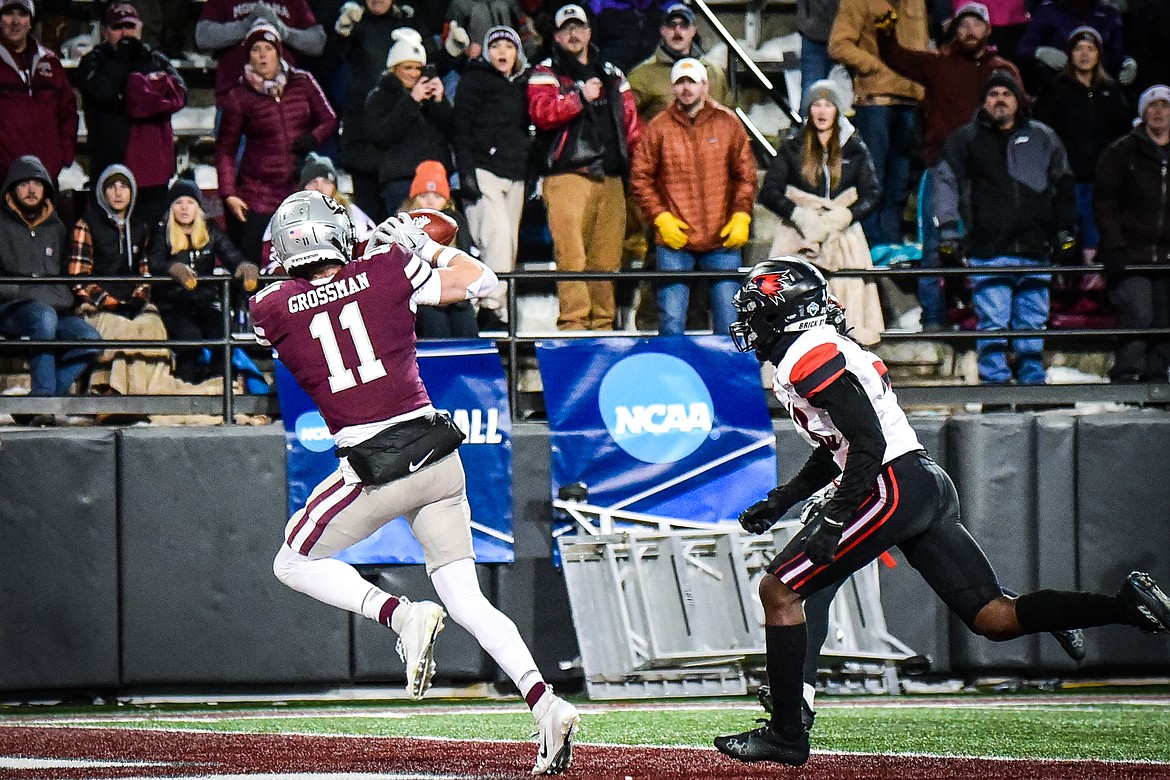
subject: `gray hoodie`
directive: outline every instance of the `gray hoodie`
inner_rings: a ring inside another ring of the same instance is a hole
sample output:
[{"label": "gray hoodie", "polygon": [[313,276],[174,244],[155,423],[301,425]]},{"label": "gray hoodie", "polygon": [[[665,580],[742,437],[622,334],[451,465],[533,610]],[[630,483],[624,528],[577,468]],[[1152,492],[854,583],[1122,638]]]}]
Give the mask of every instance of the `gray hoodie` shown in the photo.
[{"label": "gray hoodie", "polygon": [[[55,189],[45,167],[36,156],[26,155],[13,161],[3,184],[3,203],[0,207],[0,276],[61,276],[67,274],[66,229],[53,207]],[[67,284],[0,285],[0,303],[18,300],[40,300],[62,313],[73,305],[73,296]],[[38,180],[45,185],[44,203],[39,213],[34,218],[26,218],[15,205],[15,185],[30,179]]]}]

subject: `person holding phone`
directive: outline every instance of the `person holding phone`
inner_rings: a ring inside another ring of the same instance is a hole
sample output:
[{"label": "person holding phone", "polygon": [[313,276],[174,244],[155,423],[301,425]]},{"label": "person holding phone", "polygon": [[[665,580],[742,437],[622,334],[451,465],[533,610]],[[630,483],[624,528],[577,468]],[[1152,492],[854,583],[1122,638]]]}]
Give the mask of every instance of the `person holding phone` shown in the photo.
[{"label": "person holding phone", "polygon": [[449,146],[451,135],[453,108],[446,99],[442,82],[433,65],[428,68],[427,55],[420,35],[411,28],[398,28],[391,34],[395,41],[390,49],[385,70],[377,85],[367,96],[364,114],[366,135],[378,149],[377,173],[384,205],[388,213],[393,214],[399,205],[409,197],[411,184],[419,163],[428,160],[439,161],[448,171],[453,169]]}]

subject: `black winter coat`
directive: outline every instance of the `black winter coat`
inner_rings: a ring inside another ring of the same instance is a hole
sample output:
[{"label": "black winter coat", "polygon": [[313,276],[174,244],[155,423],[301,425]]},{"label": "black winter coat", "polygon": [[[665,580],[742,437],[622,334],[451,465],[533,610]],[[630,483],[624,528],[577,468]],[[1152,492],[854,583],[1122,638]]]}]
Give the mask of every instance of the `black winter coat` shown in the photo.
[{"label": "black winter coat", "polygon": [[1064,143],[1076,183],[1088,183],[1093,181],[1098,158],[1107,146],[1132,128],[1132,113],[1119,85],[1108,77],[1097,89],[1087,87],[1068,74],[1062,72],[1042,94],[1036,103],[1034,112],[1037,119],[1052,127]]},{"label": "black winter coat", "polygon": [[1170,262],[1170,188],[1168,149],[1159,149],[1150,138],[1142,124],[1107,148],[1098,164],[1094,186],[1094,212],[1100,235],[1099,257],[1108,267],[1129,264]]},{"label": "black winter coat", "polygon": [[784,194],[788,186],[832,200],[850,187],[856,187],[858,199],[850,208],[854,221],[862,220],[873,211],[880,199],[880,188],[868,149],[858,134],[850,129],[842,149],[841,177],[836,187],[820,186],[804,178],[802,171],[803,130],[791,135],[782,146],[770,165],[758,195],[758,202],[785,219],[791,219],[795,204]]},{"label": "black winter coat", "polygon": [[961,219],[966,229],[966,256],[981,259],[1007,256],[1048,261],[1059,232],[1073,232],[1076,220],[1075,184],[1063,145],[1053,129],[1020,111],[1015,129],[1006,133],[998,129],[982,109],[973,121],[960,127],[947,139],[937,171],[935,214],[945,236]]},{"label": "black winter coat", "polygon": [[[148,260],[150,271],[153,275],[167,276],[169,267],[177,261],[192,268],[198,276],[210,276],[214,271],[217,259],[228,270],[232,272],[246,260],[216,222],[207,220],[209,242],[200,250],[187,249],[173,254],[169,245],[166,219],[156,228],[149,243]],[[220,299],[221,287],[213,284],[201,284],[191,291],[173,284],[155,287],[151,299],[161,304]]]},{"label": "black winter coat", "polygon": [[184,82],[165,54],[145,44],[136,45],[123,43],[116,48],[104,41],[83,57],[79,63],[76,82],[79,86],[86,123],[91,176],[95,178],[110,165],[124,162],[132,123],[125,101],[126,78],[133,72],[148,73],[161,71],[167,73],[186,89]]},{"label": "black winter coat", "polygon": [[484,59],[477,58],[468,63],[460,81],[455,101],[452,138],[461,180],[474,176],[474,169],[481,168],[507,180],[520,181],[525,180],[532,141],[527,95],[528,71],[511,78],[506,77]]},{"label": "black winter coat", "polygon": [[380,185],[393,180],[413,179],[418,163],[428,160],[440,161],[449,173],[453,170],[449,146],[451,134],[453,107],[445,100],[427,100],[421,103],[414,100],[399,78],[388,71],[380,79],[377,87],[368,94],[365,109],[365,124],[366,136],[378,149],[377,170]]}]

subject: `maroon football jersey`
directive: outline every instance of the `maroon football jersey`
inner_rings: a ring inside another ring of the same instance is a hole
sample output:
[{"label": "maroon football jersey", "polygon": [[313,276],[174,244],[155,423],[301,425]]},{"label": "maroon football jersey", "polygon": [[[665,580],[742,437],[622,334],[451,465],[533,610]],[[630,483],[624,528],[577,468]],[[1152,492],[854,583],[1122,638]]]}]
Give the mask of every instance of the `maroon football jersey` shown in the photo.
[{"label": "maroon football jersey", "polygon": [[421,408],[431,402],[418,374],[414,312],[409,298],[431,273],[431,267],[400,246],[392,245],[366,258],[346,265],[334,276],[312,281],[296,278],[271,285],[251,298],[251,311],[255,330],[261,342],[271,344],[278,356],[317,405],[331,433],[349,426],[382,421]]}]

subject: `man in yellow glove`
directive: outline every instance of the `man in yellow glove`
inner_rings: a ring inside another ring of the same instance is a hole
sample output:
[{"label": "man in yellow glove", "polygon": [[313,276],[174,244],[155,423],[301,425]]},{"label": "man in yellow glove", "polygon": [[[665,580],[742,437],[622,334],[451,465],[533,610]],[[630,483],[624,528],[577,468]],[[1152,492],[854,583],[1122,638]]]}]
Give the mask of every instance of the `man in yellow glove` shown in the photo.
[{"label": "man in yellow glove", "polygon": [[[679,335],[684,332],[690,288],[684,273],[695,269],[736,271],[742,263],[741,248],[749,239],[752,206],[756,189],[756,167],[748,137],[736,115],[710,98],[707,70],[697,58],[680,59],[670,71],[674,103],[645,126],[643,135],[634,150],[631,166],[631,192],[644,216],[656,226],[657,270],[678,272],[681,278],[658,285],[659,335]],[[731,299],[739,288],[735,275],[711,284],[711,319],[713,333],[726,334],[736,315]]]}]

